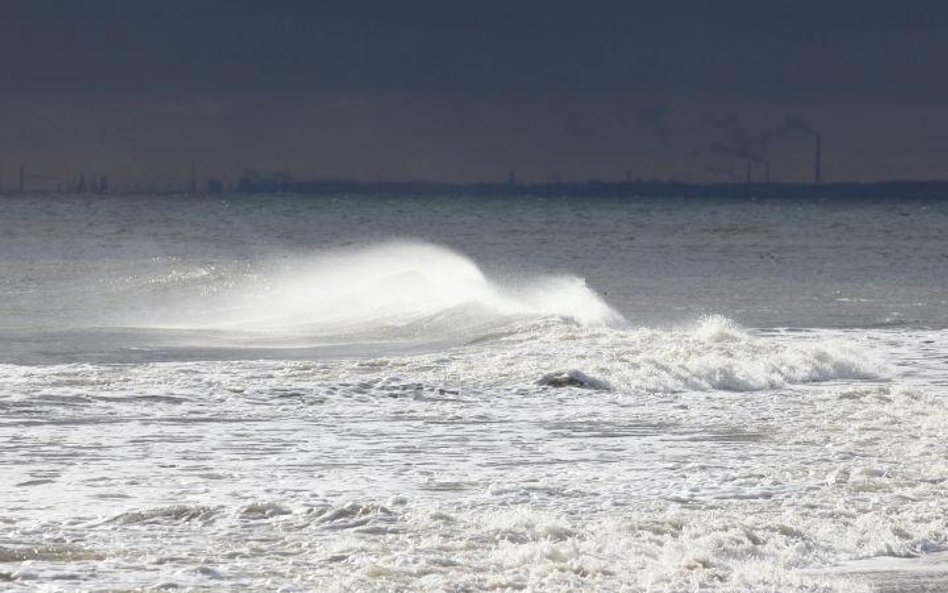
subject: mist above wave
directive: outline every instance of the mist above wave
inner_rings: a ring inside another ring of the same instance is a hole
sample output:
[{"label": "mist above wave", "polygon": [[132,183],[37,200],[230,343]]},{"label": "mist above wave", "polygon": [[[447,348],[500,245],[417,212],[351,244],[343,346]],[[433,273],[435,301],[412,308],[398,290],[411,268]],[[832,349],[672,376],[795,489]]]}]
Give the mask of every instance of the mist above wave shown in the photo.
[{"label": "mist above wave", "polygon": [[397,242],[360,249],[338,250],[290,260],[256,273],[253,281],[233,282],[218,290],[209,291],[172,308],[174,312],[154,325],[179,329],[260,332],[270,335],[426,339],[445,334],[464,333],[500,324],[513,317],[556,316],[584,325],[603,325],[621,321],[621,317],[579,278],[566,275],[511,279],[507,282],[487,277],[471,259],[442,247],[425,243]]}]

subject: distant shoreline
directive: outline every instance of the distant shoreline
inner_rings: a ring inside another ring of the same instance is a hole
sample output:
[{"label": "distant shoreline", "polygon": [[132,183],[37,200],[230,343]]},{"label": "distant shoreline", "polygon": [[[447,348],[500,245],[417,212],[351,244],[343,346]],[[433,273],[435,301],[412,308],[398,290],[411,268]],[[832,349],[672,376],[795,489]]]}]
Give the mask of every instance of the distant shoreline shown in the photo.
[{"label": "distant shoreline", "polygon": [[366,182],[346,179],[336,180],[282,180],[242,178],[235,189],[239,193],[271,193],[385,195],[406,196],[445,195],[531,197],[603,197],[626,198],[639,197],[666,198],[825,198],[848,199],[885,198],[948,199],[948,181],[915,181],[897,180],[869,183],[847,182],[819,184],[783,183],[735,183],[703,184],[661,180],[605,181],[536,183],[472,183],[464,184],[421,181]]},{"label": "distant shoreline", "polygon": [[691,183],[663,180],[606,181],[531,183],[478,182],[474,183],[453,183],[426,181],[360,181],[349,179],[327,179],[305,180],[244,177],[233,186],[225,187],[219,182],[209,183],[207,189],[163,189],[115,186],[106,191],[58,191],[54,190],[0,191],[0,196],[47,194],[54,195],[75,195],[88,194],[205,196],[243,194],[360,195],[382,195],[396,197],[453,196],[482,197],[607,198],[790,199],[832,199],[836,200],[903,199],[948,200],[948,180],[917,181],[909,180],[893,180],[877,182],[792,183]]}]

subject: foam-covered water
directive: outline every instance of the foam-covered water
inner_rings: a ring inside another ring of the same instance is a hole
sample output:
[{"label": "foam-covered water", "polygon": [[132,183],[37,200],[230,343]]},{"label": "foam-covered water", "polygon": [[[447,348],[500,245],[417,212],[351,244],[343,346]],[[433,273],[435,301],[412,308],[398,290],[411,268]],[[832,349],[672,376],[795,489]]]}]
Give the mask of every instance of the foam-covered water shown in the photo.
[{"label": "foam-covered water", "polygon": [[[792,253],[796,238],[705,230],[706,205],[582,202],[589,224],[576,226],[576,202],[555,203],[540,211],[510,203],[398,202],[402,217],[388,219],[389,237],[373,231],[390,201],[349,202],[283,197],[269,206],[235,197],[236,206],[200,203],[156,222],[149,204],[126,198],[15,201],[3,232],[4,303],[0,312],[0,586],[13,591],[247,590],[308,591],[937,591],[943,589],[948,535],[947,376],[943,281],[928,276],[947,249],[925,226],[945,214],[938,204],[912,217],[885,217],[892,205],[869,205],[847,228],[807,229],[810,244],[828,247],[778,265],[756,257],[760,247]],[[804,203],[788,220],[786,206],[717,205],[752,228],[792,227],[836,212],[826,204]],[[700,253],[666,241],[665,221],[676,219],[707,247]],[[679,293],[698,283],[690,259],[713,265],[716,275],[685,309]],[[634,214],[642,262],[637,269],[615,246],[629,235],[627,212]],[[857,271],[882,269],[865,254],[887,250],[902,268],[862,280]],[[507,235],[508,223],[529,235],[547,227],[545,240]],[[828,270],[844,279],[796,283],[809,269],[815,279]],[[838,300],[837,290],[862,295],[868,304]],[[674,286],[654,292],[646,271]],[[887,243],[885,229],[902,234],[903,243]],[[735,252],[746,259],[737,270],[726,259]],[[65,227],[83,220],[94,232]]]}]

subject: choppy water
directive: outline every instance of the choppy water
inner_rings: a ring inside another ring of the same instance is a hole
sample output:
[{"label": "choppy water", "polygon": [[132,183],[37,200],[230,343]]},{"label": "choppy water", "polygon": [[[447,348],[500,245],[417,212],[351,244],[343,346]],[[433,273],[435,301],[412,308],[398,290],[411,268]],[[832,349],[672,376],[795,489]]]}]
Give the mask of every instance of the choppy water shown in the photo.
[{"label": "choppy water", "polygon": [[15,591],[243,590],[322,591],[798,591],[942,590],[948,555],[948,371],[948,203],[888,203],[511,200],[270,197],[175,198],[31,196],[5,199],[0,240],[0,587]]}]

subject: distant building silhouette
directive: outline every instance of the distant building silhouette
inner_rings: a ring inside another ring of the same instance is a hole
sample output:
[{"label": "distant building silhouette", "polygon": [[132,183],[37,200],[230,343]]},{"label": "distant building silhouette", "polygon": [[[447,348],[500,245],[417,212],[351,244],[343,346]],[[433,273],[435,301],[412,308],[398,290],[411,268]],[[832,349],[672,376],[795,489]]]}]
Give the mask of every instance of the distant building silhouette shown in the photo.
[{"label": "distant building silhouette", "polygon": [[821,154],[822,150],[821,141],[821,135],[818,131],[814,133],[815,149],[814,180],[814,185],[820,185],[822,180],[821,167]]}]

